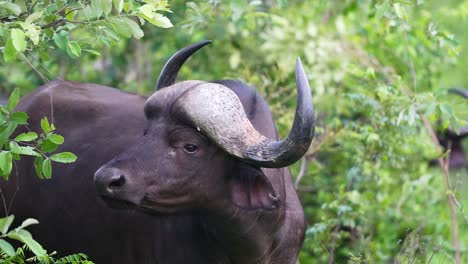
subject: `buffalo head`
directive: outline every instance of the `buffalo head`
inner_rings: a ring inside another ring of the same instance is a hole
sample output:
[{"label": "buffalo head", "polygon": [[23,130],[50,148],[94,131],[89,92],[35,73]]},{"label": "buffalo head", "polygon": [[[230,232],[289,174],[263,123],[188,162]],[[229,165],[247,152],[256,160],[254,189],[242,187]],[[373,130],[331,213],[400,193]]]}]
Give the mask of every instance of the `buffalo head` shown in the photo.
[{"label": "buffalo head", "polygon": [[262,168],[279,168],[288,166],[297,161],[307,150],[314,135],[314,114],[310,88],[299,58],[296,65],[297,105],[293,126],[288,136],[282,140],[267,138],[257,130],[248,118],[239,97],[229,88],[221,84],[199,81],[186,81],[174,84],[178,72],[183,63],[197,50],[210,42],[203,42],[188,47],[175,54],[166,64],[158,81],[157,90],[146,102],[144,107],[147,123],[141,139],[128,149],[100,168],[95,175],[95,180],[98,190],[103,197],[127,202],[154,212],[175,212],[191,209],[213,208],[213,206],[224,206],[228,201],[239,207],[250,209],[275,209],[278,205],[278,195]]}]

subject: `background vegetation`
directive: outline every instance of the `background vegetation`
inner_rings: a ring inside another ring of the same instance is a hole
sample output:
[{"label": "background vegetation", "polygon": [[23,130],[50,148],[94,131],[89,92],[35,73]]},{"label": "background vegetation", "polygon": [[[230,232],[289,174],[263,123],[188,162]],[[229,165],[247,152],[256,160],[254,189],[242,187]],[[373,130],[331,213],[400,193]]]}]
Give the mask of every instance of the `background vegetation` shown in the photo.
[{"label": "background vegetation", "polygon": [[[45,20],[46,9],[39,18],[43,24],[32,22],[37,30],[63,18],[69,20],[78,19],[79,23],[61,22],[44,29],[36,42],[29,25],[11,25],[4,20],[0,27],[0,45],[4,55],[0,67],[0,90],[6,94],[16,88],[26,93],[35,89],[46,81],[59,78],[84,82],[94,82],[148,95],[153,92],[158,74],[168,57],[180,48],[203,39],[215,40],[213,45],[203,50],[183,68],[180,78],[208,80],[226,78],[240,79],[254,86],[269,102],[281,135],[285,136],[291,124],[295,105],[294,63],[297,56],[301,57],[310,81],[318,116],[317,137],[305,158],[292,168],[309,222],[306,241],[300,255],[300,263],[468,263],[468,220],[463,208],[468,202],[468,169],[446,170],[447,155],[430,133],[448,128],[459,129],[468,118],[468,102],[457,96],[446,93],[449,87],[468,87],[468,56],[467,43],[468,1],[403,0],[283,1],[229,1],[215,0],[190,2],[177,0],[169,2],[172,13],[168,13],[164,1],[114,1],[114,9],[101,8],[101,12],[87,14],[79,3],[96,7],[98,1],[55,1],[67,3],[76,17],[60,12],[50,21]],[[12,28],[23,30],[25,43],[13,43]],[[430,166],[429,161],[438,158],[443,166]],[[155,9],[144,9],[145,14],[139,7],[151,3]],[[162,13],[172,22],[156,14]],[[141,29],[138,23],[146,22]]]}]

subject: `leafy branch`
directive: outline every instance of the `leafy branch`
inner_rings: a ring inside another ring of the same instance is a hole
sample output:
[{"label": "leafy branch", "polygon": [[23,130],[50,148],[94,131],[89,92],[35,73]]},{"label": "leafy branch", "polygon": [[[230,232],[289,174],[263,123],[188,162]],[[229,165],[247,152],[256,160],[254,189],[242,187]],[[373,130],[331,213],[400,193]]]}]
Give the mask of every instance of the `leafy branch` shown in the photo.
[{"label": "leafy branch", "polygon": [[58,146],[64,143],[64,139],[61,135],[54,133],[55,126],[48,121],[47,116],[41,120],[41,125],[42,131],[39,135],[35,132],[31,132],[22,133],[13,138],[10,138],[18,126],[27,124],[28,116],[25,112],[12,112],[20,100],[20,94],[19,89],[15,89],[11,94],[6,107],[0,106],[0,146],[2,149],[0,152],[0,176],[7,180],[11,174],[12,168],[13,160],[19,160],[21,155],[31,156],[35,157],[34,163],[37,175],[42,179],[49,179],[52,175],[52,161],[62,163],[67,163],[74,162],[77,158],[72,152],[65,152],[49,154],[57,150]]},{"label": "leafy branch", "polygon": [[[163,0],[146,0],[142,1],[132,0],[116,0],[112,1],[104,0],[93,0],[89,1],[75,0],[64,0],[51,3],[44,1],[35,1],[30,7],[11,2],[0,1],[0,22],[0,44],[5,62],[14,61],[19,55],[29,51],[41,50],[46,51],[58,48],[64,51],[72,58],[79,58],[83,51],[99,55],[95,48],[102,44],[110,47],[122,38],[141,38],[144,34],[141,27],[147,22],[159,27],[168,28],[173,26],[169,19],[160,12],[170,12],[168,2]],[[98,41],[89,41],[80,37],[84,34]]]}]

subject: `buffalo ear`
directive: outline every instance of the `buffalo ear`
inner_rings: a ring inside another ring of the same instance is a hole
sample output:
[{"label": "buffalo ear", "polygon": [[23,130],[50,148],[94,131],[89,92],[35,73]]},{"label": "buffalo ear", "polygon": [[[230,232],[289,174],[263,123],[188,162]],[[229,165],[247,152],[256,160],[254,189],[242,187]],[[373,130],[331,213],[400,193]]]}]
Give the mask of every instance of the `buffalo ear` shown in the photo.
[{"label": "buffalo ear", "polygon": [[231,199],[234,204],[241,208],[249,210],[263,209],[270,210],[275,209],[279,206],[279,201],[271,183],[260,169],[244,163],[241,163],[236,166],[235,172],[229,182]]}]

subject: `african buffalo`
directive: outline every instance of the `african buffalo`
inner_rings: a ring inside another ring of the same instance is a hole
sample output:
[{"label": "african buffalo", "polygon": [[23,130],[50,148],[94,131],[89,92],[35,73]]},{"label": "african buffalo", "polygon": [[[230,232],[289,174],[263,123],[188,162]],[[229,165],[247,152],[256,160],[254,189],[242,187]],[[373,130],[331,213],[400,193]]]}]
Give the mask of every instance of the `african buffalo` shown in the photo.
[{"label": "african buffalo", "polygon": [[57,151],[72,151],[80,158],[73,164],[55,164],[53,179],[45,181],[37,180],[32,159],[23,159],[16,164],[16,170],[3,190],[8,204],[12,201],[11,212],[21,220],[27,217],[35,217],[42,223],[31,229],[35,237],[48,249],[57,250],[61,255],[84,251],[95,263],[133,263],[184,264],[235,263],[239,264],[262,263],[295,264],[306,226],[303,210],[293,185],[288,166],[301,158],[310,145],[314,132],[314,113],[309,85],[299,59],[296,68],[298,101],[292,130],[285,139],[279,141],[269,108],[260,95],[243,83],[231,80],[210,82],[186,81],[174,84],[179,69],[192,54],[210,42],[206,41],[185,48],[175,54],[166,64],[160,76],[156,91],[149,99],[100,85],[58,81],[50,82],[22,100],[17,108],[30,114],[29,130],[40,131],[40,118],[47,115],[67,141]]}]

